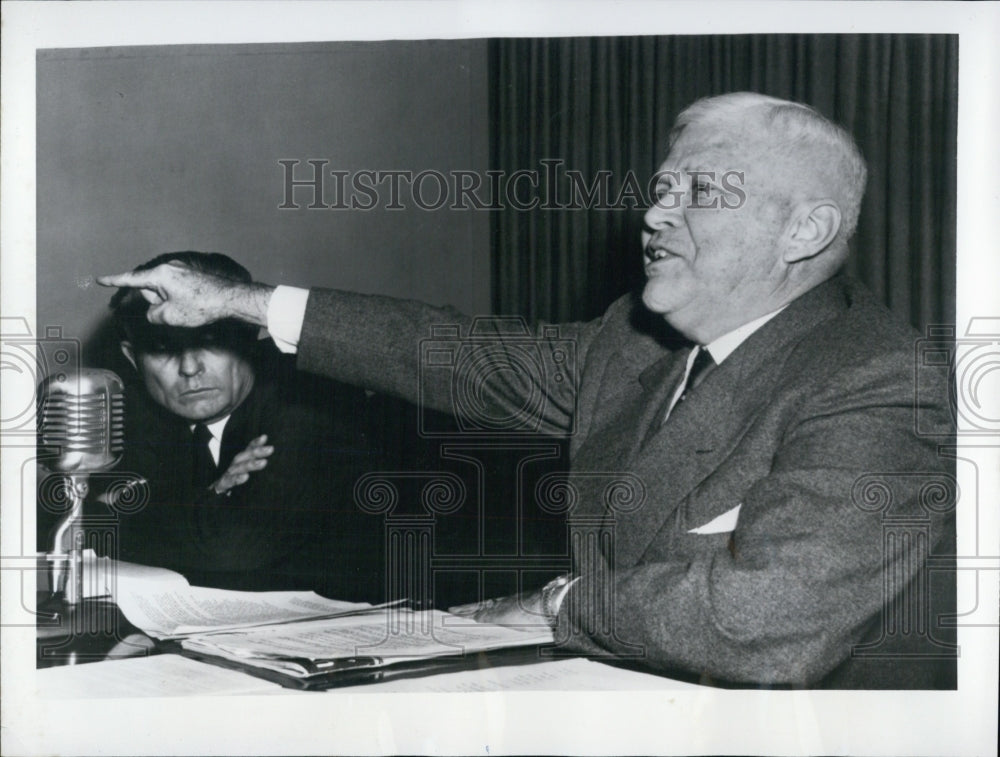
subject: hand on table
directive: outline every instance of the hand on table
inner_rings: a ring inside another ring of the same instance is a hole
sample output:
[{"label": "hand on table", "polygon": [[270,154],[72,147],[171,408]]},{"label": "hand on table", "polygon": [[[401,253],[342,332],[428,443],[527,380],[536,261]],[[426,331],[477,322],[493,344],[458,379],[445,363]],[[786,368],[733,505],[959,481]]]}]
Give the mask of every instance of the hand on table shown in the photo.
[{"label": "hand on table", "polygon": [[536,625],[548,625],[543,610],[541,590],[528,593],[507,596],[449,608],[449,613],[472,618],[478,622],[500,625],[527,626]]}]

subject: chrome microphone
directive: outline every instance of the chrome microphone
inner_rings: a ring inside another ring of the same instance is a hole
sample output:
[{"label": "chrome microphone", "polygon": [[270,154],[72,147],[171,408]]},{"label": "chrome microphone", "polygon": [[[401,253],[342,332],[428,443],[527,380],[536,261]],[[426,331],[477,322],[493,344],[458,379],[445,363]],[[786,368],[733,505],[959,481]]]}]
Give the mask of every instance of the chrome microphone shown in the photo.
[{"label": "chrome microphone", "polygon": [[52,589],[56,592],[62,591],[67,604],[76,604],[82,599],[83,573],[82,567],[83,533],[77,526],[81,522],[84,501],[88,492],[87,478],[91,473],[109,470],[120,461],[124,446],[124,384],[116,374],[108,370],[83,368],[77,371],[59,373],[48,377],[38,386],[37,430],[40,462],[51,473],[62,475],[66,494],[71,506],[57,528],[49,558],[52,563]]},{"label": "chrome microphone", "polygon": [[53,473],[82,474],[109,470],[120,461],[124,445],[124,384],[116,374],[108,370],[84,368],[73,372],[56,374],[45,379],[39,386],[38,429],[40,453],[45,456],[42,463]]}]

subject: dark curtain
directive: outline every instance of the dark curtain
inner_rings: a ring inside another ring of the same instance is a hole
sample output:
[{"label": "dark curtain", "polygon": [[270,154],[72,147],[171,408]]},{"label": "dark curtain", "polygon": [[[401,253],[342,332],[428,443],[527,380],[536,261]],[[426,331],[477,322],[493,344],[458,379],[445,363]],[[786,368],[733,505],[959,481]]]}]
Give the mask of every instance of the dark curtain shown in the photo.
[{"label": "dark curtain", "polygon": [[[641,188],[664,158],[667,135],[675,115],[695,98],[745,89],[808,103],[853,133],[869,163],[869,182],[849,268],[895,311],[917,327],[954,321],[958,40],[956,35],[744,35],[604,38],[502,39],[490,41],[491,167],[509,177],[519,169],[539,172],[537,191],[521,180],[515,203],[539,197],[538,208],[519,211],[506,197],[504,210],[492,215],[493,305],[496,312],[559,321],[587,319],[599,315],[611,301],[642,281],[638,239],[644,207],[629,187],[630,170]],[[618,209],[560,207],[571,201],[569,171],[578,171],[588,183],[602,171],[610,171],[607,204]]]}]

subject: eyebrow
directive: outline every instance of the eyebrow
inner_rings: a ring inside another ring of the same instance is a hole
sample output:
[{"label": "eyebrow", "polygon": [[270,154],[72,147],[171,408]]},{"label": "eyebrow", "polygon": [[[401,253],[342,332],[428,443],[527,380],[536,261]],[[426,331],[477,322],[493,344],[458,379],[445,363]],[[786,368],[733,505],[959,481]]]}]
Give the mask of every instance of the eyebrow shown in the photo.
[{"label": "eyebrow", "polygon": [[720,173],[728,173],[731,169],[721,172],[717,169],[709,168],[700,164],[696,166],[686,166],[678,168],[664,169],[658,169],[655,173],[658,177],[656,187],[669,182],[673,182],[677,174],[686,174],[699,173],[702,180],[709,178],[706,174],[711,176],[711,182],[717,184],[719,180]]}]

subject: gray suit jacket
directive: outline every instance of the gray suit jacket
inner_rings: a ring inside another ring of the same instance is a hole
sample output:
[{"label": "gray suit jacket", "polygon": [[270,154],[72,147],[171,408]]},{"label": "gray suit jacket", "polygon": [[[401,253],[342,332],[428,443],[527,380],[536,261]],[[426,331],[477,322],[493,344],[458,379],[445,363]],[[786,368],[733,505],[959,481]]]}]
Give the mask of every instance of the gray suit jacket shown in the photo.
[{"label": "gray suit jacket", "polygon": [[[529,408],[542,431],[570,436],[571,472],[565,482],[576,571],[581,577],[560,610],[557,639],[564,649],[633,661],[642,667],[729,684],[899,688],[954,687],[954,650],[938,616],[951,610],[954,574],[926,570],[927,553],[948,553],[953,527],[953,478],[937,447],[946,439],[915,434],[915,405],[940,428],[948,426],[947,386],[925,380],[915,397],[915,331],[896,323],[863,287],[838,276],[802,296],[748,339],[702,382],[659,428],[654,422],[683,373],[687,348],[644,326],[631,298],[621,298],[597,321],[540,330],[532,348],[538,370],[490,371],[468,376],[497,417],[513,417]],[[316,290],[311,293],[299,348],[299,367],[443,409],[454,410],[452,374],[420,366],[420,343],[436,325],[456,324],[467,337],[471,320],[455,311],[379,297]],[[488,335],[522,367],[524,336]],[[736,528],[719,530],[717,519],[739,506]],[[927,504],[930,490],[944,500]]]}]

